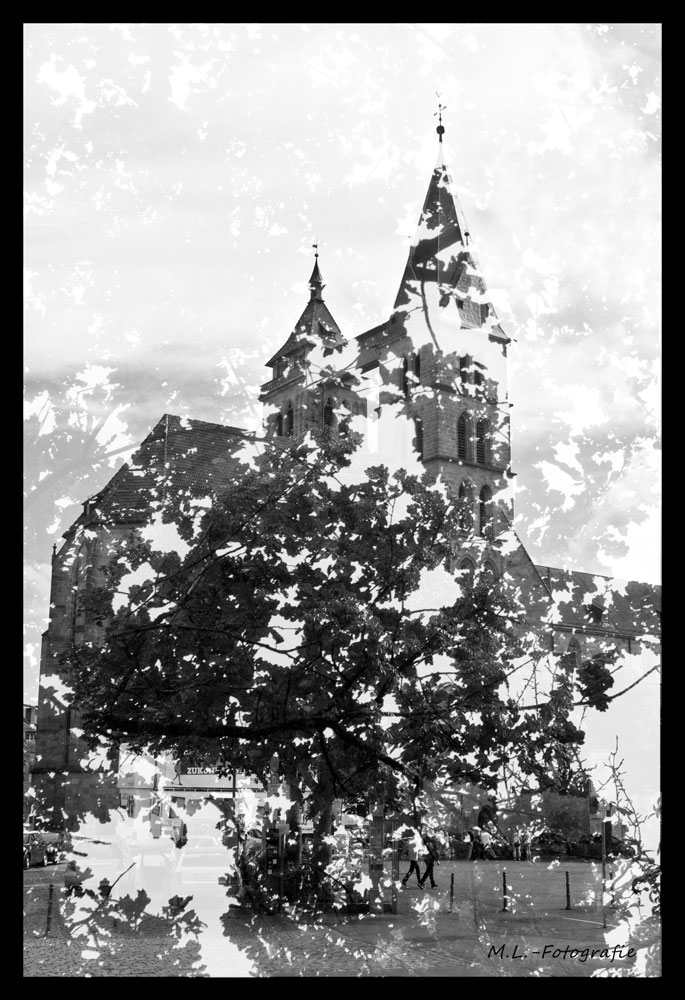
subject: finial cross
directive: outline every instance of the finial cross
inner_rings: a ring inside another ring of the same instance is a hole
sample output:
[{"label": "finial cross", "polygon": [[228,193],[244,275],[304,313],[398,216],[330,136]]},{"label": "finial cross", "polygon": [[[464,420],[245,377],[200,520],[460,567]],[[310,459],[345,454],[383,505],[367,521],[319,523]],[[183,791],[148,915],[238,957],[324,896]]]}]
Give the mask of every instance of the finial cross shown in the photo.
[{"label": "finial cross", "polygon": [[445,131],[445,129],[442,123],[442,111],[446,110],[446,106],[441,105],[440,94],[436,91],[436,95],[438,98],[438,111],[434,114],[434,118],[437,114],[439,121],[436,131],[439,137],[439,142],[442,143],[442,137]]}]

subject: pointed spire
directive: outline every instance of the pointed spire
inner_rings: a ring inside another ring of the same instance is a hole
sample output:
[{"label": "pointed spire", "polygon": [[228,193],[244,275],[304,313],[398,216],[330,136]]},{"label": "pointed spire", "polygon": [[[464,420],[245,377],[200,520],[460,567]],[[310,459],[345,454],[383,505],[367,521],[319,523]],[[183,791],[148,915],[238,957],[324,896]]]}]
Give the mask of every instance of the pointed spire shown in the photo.
[{"label": "pointed spire", "polygon": [[453,286],[469,260],[465,233],[466,227],[461,209],[451,190],[450,180],[443,158],[443,150],[441,146],[428,188],[415,236],[410,249],[406,269],[395,303],[395,309],[409,302],[406,286],[406,282],[437,282]]},{"label": "pointed spire", "polygon": [[318,264],[318,242],[312,245],[315,250],[315,262],[312,274],[309,280],[310,294],[310,301],[314,300],[323,302],[322,291],[325,286],[322,279]]},{"label": "pointed spire", "polygon": [[404,273],[394,304],[395,323],[399,312],[419,306],[425,310],[429,292],[436,295],[436,306],[440,309],[454,308],[458,310],[460,328],[481,327],[487,323],[490,334],[505,339],[505,335],[499,326],[492,326],[491,320],[497,316],[486,296],[487,286],[481,273],[461,206],[453,191],[442,144],[442,112],[446,108],[439,102],[437,114],[440,123],[437,128],[440,144],[436,163],[432,173],[415,236],[410,248]]},{"label": "pointed spire", "polygon": [[315,251],[315,264],[309,280],[310,298],[294,329],[285,343],[267,363],[267,367],[274,367],[276,362],[291,355],[307,343],[311,344],[322,343],[326,352],[341,348],[346,342],[337,324],[324,302],[322,294],[324,285],[318,264],[318,242],[312,245]]}]

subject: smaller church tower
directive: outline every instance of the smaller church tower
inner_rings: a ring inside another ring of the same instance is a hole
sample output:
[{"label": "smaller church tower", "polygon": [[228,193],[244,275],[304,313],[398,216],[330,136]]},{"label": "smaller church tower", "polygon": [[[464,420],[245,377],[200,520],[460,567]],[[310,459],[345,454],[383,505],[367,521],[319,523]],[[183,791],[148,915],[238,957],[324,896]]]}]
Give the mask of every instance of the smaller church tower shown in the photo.
[{"label": "smaller church tower", "polygon": [[322,295],[324,286],[319,267],[317,249],[313,271],[309,280],[310,298],[288,339],[266,364],[272,369],[272,378],[261,387],[260,401],[264,404],[267,437],[285,445],[290,441],[300,441],[308,434],[315,436],[341,432],[352,415],[365,414],[365,401],[354,391],[358,381],[353,371],[336,369],[337,358],[347,343],[325,303]]}]

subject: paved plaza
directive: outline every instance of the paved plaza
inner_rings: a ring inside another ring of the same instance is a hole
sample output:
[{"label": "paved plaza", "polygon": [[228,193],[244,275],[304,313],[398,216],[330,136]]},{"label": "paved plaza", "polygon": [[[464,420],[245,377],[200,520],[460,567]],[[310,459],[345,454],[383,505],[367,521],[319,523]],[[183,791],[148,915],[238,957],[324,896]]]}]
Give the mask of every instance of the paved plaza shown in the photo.
[{"label": "paved plaza", "polygon": [[[588,976],[602,970],[626,969],[635,959],[627,953],[631,943],[608,906],[603,914],[601,899],[601,866],[589,863],[463,862],[443,862],[436,870],[437,890],[421,890],[415,884],[397,894],[397,913],[351,917],[331,916],[294,920],[284,915],[255,917],[231,906],[220,889],[212,899],[203,894],[191,903],[205,925],[199,934],[176,935],[162,919],[143,918],[136,930],[107,918],[91,934],[89,926],[64,921],[63,868],[25,872],[25,977],[275,977]],[[49,934],[47,930],[48,882],[55,884]],[[454,879],[454,897],[450,899],[451,875]],[[504,868],[506,872],[506,910],[504,895]]]}]

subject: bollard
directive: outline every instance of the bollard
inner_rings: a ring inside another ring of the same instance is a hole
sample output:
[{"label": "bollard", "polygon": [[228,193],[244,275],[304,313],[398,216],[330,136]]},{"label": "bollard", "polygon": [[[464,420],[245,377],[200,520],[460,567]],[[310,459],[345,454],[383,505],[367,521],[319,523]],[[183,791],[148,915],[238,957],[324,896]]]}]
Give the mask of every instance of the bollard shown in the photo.
[{"label": "bollard", "polygon": [[452,872],[450,878],[450,892],[449,913],[453,912],[454,898],[454,872]]},{"label": "bollard", "polygon": [[54,887],[53,883],[50,883],[49,888],[47,919],[45,936],[47,937],[50,931],[52,918],[53,901]]},{"label": "bollard", "polygon": [[615,873],[612,865],[609,870],[609,877],[611,881],[611,897],[609,905],[612,909],[615,908],[616,903],[615,898]]},{"label": "bollard", "polygon": [[571,909],[570,891],[570,879],[568,870],[565,874],[566,890],[566,909],[569,910]]},{"label": "bollard", "polygon": [[506,871],[505,867],[502,872],[503,884],[503,905],[502,912],[508,912],[508,897],[507,888]]}]

